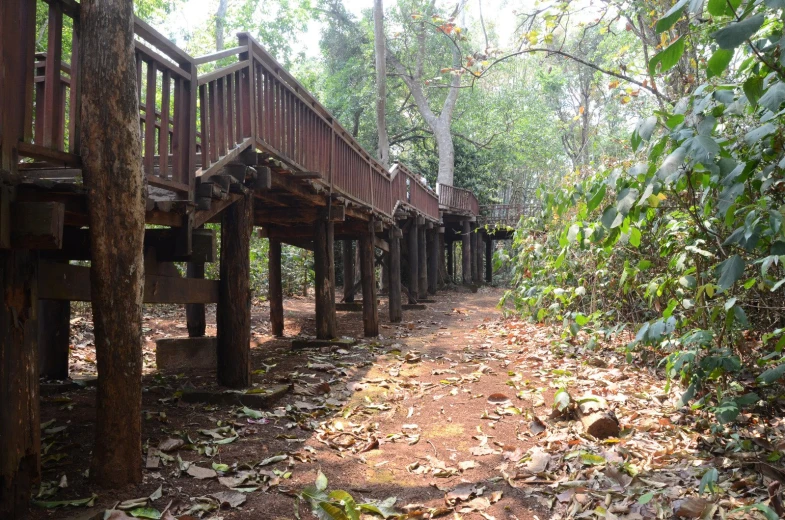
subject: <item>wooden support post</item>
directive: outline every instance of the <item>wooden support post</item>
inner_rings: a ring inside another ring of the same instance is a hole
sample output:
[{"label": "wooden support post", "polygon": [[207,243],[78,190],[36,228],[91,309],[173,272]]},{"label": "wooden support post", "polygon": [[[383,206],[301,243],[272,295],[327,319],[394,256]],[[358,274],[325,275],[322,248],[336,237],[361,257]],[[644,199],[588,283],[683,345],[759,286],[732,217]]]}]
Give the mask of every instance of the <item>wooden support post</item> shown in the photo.
[{"label": "wooden support post", "polygon": [[[204,337],[206,329],[205,304],[185,304],[187,327],[189,337]],[[190,279],[204,279],[205,273],[205,268],[204,263],[198,262],[188,262],[186,269],[186,276]]]},{"label": "wooden support post", "polygon": [[486,283],[490,285],[492,283],[493,269],[493,243],[492,238],[488,235],[485,245],[485,275]]},{"label": "wooden support post", "polygon": [[390,256],[389,251],[383,251],[382,256],[380,274],[380,294],[385,295],[389,294],[389,272]]},{"label": "wooden support post", "polygon": [[347,239],[342,241],[343,282],[343,301],[349,303],[354,301],[355,269],[354,262],[355,258],[352,245],[354,241]]},{"label": "wooden support post", "polygon": [[40,479],[40,435],[38,355],[37,274],[38,265],[37,254],[24,250],[0,252],[0,285],[3,289],[0,295],[0,401],[0,437],[2,444],[0,451],[0,518],[26,518],[30,501],[32,485]]},{"label": "wooden support post", "polygon": [[314,250],[316,331],[317,339],[332,339],[337,337],[337,327],[335,301],[334,276],[333,229],[333,223],[324,218],[320,218],[314,224]]},{"label": "wooden support post", "polygon": [[438,244],[437,242],[438,258],[438,271],[439,275],[437,278],[438,286],[442,288],[447,284],[448,277],[446,261],[445,240],[445,227],[439,227],[437,232]]},{"label": "wooden support post", "polygon": [[268,263],[269,279],[268,283],[269,291],[268,297],[270,304],[270,313],[271,327],[273,335],[277,337],[282,337],[284,333],[283,294],[282,285],[281,246],[280,240],[271,239],[269,242],[269,259]]},{"label": "wooden support post", "polygon": [[401,280],[401,247],[400,242],[402,235],[399,228],[393,227],[389,231],[390,241],[389,264],[388,272],[389,276],[388,284],[389,286],[389,315],[391,323],[398,323],[402,321]]},{"label": "wooden support post", "polygon": [[473,228],[470,235],[470,269],[471,283],[477,286],[478,282],[478,270],[477,261],[478,239],[478,235]]},{"label": "wooden support post", "polygon": [[44,300],[38,300],[38,329],[39,375],[47,379],[56,380],[68,380],[69,364],[70,324],[71,313],[70,308],[70,301]]},{"label": "wooden support post", "polygon": [[219,297],[216,314],[217,330],[217,376],[220,385],[235,388],[243,388],[249,386],[251,381],[250,343],[251,320],[250,315],[251,300],[250,279],[250,238],[252,227],[252,197],[246,194],[225,210],[222,215],[221,234]]},{"label": "wooden support post", "polygon": [[462,244],[462,283],[468,286],[471,282],[471,255],[472,251],[471,244],[471,229],[469,220],[465,220],[462,224],[462,230],[461,234]]},{"label": "wooden support post", "polygon": [[438,263],[439,255],[439,238],[438,227],[436,227],[429,231],[430,239],[428,242],[428,263],[427,267],[428,291],[431,295],[435,295],[437,291]]},{"label": "wooden support post", "polygon": [[418,259],[419,263],[418,270],[419,277],[418,282],[418,299],[426,299],[428,292],[428,276],[427,259],[428,253],[426,235],[426,226],[423,224],[418,226]]},{"label": "wooden support post", "polygon": [[379,333],[379,322],[375,272],[374,221],[372,218],[369,223],[369,231],[362,235],[358,243],[360,251],[360,263],[363,298],[363,315],[364,333],[366,337],[376,337]]},{"label": "wooden support post", "polygon": [[408,300],[409,304],[416,304],[419,296],[419,260],[418,247],[419,243],[418,234],[418,227],[415,222],[412,222],[409,228],[408,235],[408,253],[409,275],[409,283]]},{"label": "wooden support post", "polygon": [[447,266],[448,276],[453,283],[454,281],[455,272],[454,267],[454,241],[448,241],[446,245],[447,247]]},{"label": "wooden support post", "polygon": [[476,233],[477,235],[476,262],[477,268],[476,285],[482,285],[484,281],[483,272],[484,247],[483,244],[483,235],[480,233]]}]

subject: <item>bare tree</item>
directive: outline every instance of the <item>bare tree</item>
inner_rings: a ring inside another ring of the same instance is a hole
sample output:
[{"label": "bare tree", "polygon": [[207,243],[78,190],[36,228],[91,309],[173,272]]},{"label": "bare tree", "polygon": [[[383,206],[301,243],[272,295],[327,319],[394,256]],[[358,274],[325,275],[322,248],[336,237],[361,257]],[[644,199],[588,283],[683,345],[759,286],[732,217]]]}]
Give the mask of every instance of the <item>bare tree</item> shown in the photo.
[{"label": "bare tree", "polygon": [[226,18],[228,7],[228,0],[219,0],[219,5],[215,15],[215,27],[216,49],[220,51],[224,49],[224,37]]},{"label": "bare tree", "polygon": [[385,115],[386,113],[386,48],[384,30],[384,23],[383,0],[374,0],[374,42],[376,73],[376,113],[378,137],[378,159],[385,168],[389,168],[390,163],[389,150],[390,147]]}]

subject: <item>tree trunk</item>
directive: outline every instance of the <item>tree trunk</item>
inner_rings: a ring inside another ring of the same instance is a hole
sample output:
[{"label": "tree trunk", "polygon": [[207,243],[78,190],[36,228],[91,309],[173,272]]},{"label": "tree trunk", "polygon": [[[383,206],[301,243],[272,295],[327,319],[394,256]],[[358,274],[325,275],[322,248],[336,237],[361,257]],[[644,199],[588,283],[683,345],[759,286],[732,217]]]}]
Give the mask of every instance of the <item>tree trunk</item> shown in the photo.
[{"label": "tree trunk", "polygon": [[409,281],[408,302],[416,305],[419,294],[419,259],[418,248],[419,244],[418,231],[418,227],[416,224],[416,218],[411,220],[408,232],[408,253],[409,275]]},{"label": "tree trunk", "polygon": [[252,211],[253,201],[251,195],[245,195],[222,212],[219,293],[219,299],[216,311],[217,339],[217,378],[220,385],[232,388],[245,388],[251,383],[250,342],[251,317],[250,262],[250,240],[252,228]]},{"label": "tree trunk", "polygon": [[0,404],[0,437],[2,444],[0,451],[0,518],[26,518],[29,505],[32,485],[40,478],[40,434],[38,358],[37,337],[38,333],[37,298],[37,281],[38,255],[32,252],[16,250],[12,251],[0,251],[0,287],[4,288],[0,296]]},{"label": "tree trunk", "polygon": [[383,2],[382,0],[374,0],[374,43],[376,74],[376,114],[378,138],[378,155],[379,161],[385,168],[389,168],[389,138],[386,123],[386,63]]},{"label": "tree trunk", "polygon": [[284,332],[283,299],[282,285],[281,242],[278,240],[270,240],[268,253],[269,257],[268,265],[269,281],[268,283],[269,293],[271,329],[274,336],[279,337],[283,336]]},{"label": "tree trunk", "polygon": [[216,49],[220,51],[224,49],[224,37],[226,16],[228,7],[228,0],[219,0],[219,5],[215,15],[215,27]]},{"label": "tree trunk", "polygon": [[316,334],[318,339],[334,339],[337,335],[336,311],[335,304],[334,274],[333,231],[333,223],[321,218],[314,223],[314,260],[315,282],[315,304]]},{"label": "tree trunk", "polygon": [[377,301],[374,253],[374,222],[372,218],[369,223],[369,230],[363,234],[358,242],[361,260],[360,261],[363,298],[363,315],[364,333],[366,337],[377,337],[379,333],[378,306]]},{"label": "tree trunk", "polygon": [[454,145],[449,123],[444,124],[434,125],[433,129],[437,144],[439,165],[438,168],[437,183],[452,186],[454,179],[454,168],[455,154]]},{"label": "tree trunk", "polygon": [[393,227],[390,231],[390,241],[389,264],[388,272],[389,278],[389,317],[391,323],[397,323],[402,320],[401,281],[401,235],[400,231],[397,227]]},{"label": "tree trunk", "polygon": [[143,246],[145,215],[145,187],[141,156],[141,144],[134,51],[134,17],[132,0],[85,0],[80,4],[82,101],[81,152],[84,180],[89,190],[88,208],[91,250],[91,290],[98,375],[96,402],[96,433],[90,476],[98,484],[112,488],[142,481],[141,415],[142,337],[142,301],[144,282]]}]

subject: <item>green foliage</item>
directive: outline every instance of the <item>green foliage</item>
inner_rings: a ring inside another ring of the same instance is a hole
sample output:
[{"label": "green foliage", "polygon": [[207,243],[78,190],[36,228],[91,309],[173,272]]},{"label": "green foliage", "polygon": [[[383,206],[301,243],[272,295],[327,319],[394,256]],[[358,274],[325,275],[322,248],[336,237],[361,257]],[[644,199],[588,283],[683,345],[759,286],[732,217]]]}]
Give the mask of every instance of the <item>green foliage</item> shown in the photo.
[{"label": "green foliage", "polygon": [[537,320],[561,321],[573,336],[579,331],[614,333],[631,323],[638,330],[628,347],[628,357],[657,355],[669,378],[679,379],[688,387],[682,403],[711,407],[721,425],[734,421],[744,407],[757,405],[761,397],[736,381],[744,370],[760,371],[759,384],[775,384],[785,373],[782,355],[783,341],[769,341],[781,335],[785,277],[785,230],[782,225],[785,208],[785,135],[781,109],[785,99],[785,74],[779,43],[783,37],[780,6],[759,2],[737,11],[738,3],[708,2],[709,24],[693,16],[702,2],[679,2],[657,22],[658,32],[676,27],[686,15],[692,32],[690,39],[682,34],[648,62],[649,72],[665,72],[682,60],[682,56],[705,53],[703,76],[715,80],[693,86],[686,95],[638,122],[629,141],[637,156],[601,173],[581,178],[567,177],[558,188],[542,195],[546,206],[542,218],[528,221],[515,232],[514,288],[505,296]]},{"label": "green foliage", "polygon": [[295,515],[299,518],[299,505],[301,500],[310,507],[312,513],[320,520],[360,520],[362,513],[373,514],[385,519],[394,518],[400,516],[394,507],[397,498],[392,497],[380,502],[375,501],[358,504],[350,494],[343,490],[327,491],[328,481],[323,472],[319,471],[314,485],[305,488],[297,494],[297,502],[295,506]]}]

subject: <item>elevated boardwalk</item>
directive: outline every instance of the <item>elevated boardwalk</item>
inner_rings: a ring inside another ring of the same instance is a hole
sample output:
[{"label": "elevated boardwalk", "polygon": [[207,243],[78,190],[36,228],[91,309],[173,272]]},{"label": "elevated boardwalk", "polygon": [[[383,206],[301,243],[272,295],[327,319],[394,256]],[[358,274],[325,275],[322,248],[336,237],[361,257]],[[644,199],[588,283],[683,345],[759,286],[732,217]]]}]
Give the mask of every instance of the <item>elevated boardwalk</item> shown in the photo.
[{"label": "elevated boardwalk", "polygon": [[[217,317],[232,327],[217,327],[217,380],[224,386],[241,388],[250,384],[250,320],[249,255],[250,227],[270,240],[269,273],[270,319],[274,335],[283,334],[281,243],[314,250],[317,338],[328,340],[340,336],[336,326],[334,239],[343,240],[344,301],[351,302],[360,287],[365,335],[378,336],[376,250],[382,251],[382,284],[389,296],[390,322],[402,320],[402,293],[411,304],[434,294],[448,279],[456,280],[454,242],[462,243],[462,282],[479,286],[485,252],[486,281],[491,281],[492,234],[481,231],[479,202],[472,192],[444,185],[432,190],[402,163],[386,170],[343,128],[325,108],[247,33],[239,33],[237,46],[207,56],[192,57],[140,19],[134,19],[136,80],[147,203],[144,254],[146,303],[186,304],[189,337],[205,335],[205,304],[217,303]],[[0,307],[0,348],[5,364],[0,367],[0,430],[7,448],[0,465],[0,482],[13,483],[20,464],[28,464],[34,481],[39,450],[37,403],[38,378],[67,379],[70,301],[91,301],[90,268],[83,263],[92,259],[87,204],[102,193],[91,193],[82,178],[79,4],[73,0],[47,0],[47,52],[35,53],[35,0],[0,3],[0,278],[5,293]],[[18,498],[0,489],[0,516],[14,517]],[[221,262],[221,280],[205,280],[205,263]],[[203,227],[207,223],[222,223],[220,256],[215,231]],[[354,284],[354,247],[359,251],[361,279]],[[175,262],[187,262],[187,277],[181,276]],[[21,413],[24,417],[13,424],[8,417]]]}]

